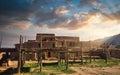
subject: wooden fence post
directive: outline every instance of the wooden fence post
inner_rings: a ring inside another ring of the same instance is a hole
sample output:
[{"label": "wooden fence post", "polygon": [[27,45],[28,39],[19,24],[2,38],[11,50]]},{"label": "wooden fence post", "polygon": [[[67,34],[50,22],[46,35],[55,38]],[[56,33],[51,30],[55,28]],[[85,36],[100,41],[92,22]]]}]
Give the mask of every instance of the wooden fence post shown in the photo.
[{"label": "wooden fence post", "polygon": [[68,48],[66,54],[66,60],[65,58],[66,62],[66,70],[68,70]]},{"label": "wooden fence post", "polygon": [[40,73],[42,70],[42,50],[40,53],[41,56],[40,57]]},{"label": "wooden fence post", "polygon": [[93,51],[93,61],[95,61],[95,53],[96,53],[94,48]]},{"label": "wooden fence post", "polygon": [[92,55],[91,57],[92,51],[90,49],[89,53],[90,57],[90,64],[92,61]]},{"label": "wooden fence post", "polygon": [[106,58],[105,62],[108,63],[108,56],[109,52],[108,54],[108,48],[105,49]]},{"label": "wooden fence post", "polygon": [[40,73],[42,70],[42,37],[41,35],[41,39],[40,43],[41,41],[40,48],[40,55],[39,53],[40,57],[40,65],[39,63],[40,67]]},{"label": "wooden fence post", "polygon": [[83,64],[83,50],[82,52],[83,47],[82,49],[83,45],[81,41],[81,64]]},{"label": "wooden fence post", "polygon": [[19,39],[20,44],[19,49],[19,53],[18,66],[18,75],[22,74],[21,73],[21,55],[22,45],[23,39],[21,34],[20,36],[20,41]]},{"label": "wooden fence post", "polygon": [[2,39],[3,39],[1,35],[0,44],[0,49],[2,45]]},{"label": "wooden fence post", "polygon": [[105,62],[108,63],[108,46],[109,48],[108,44],[105,44],[104,42],[103,47],[105,54]]},{"label": "wooden fence post", "polygon": [[60,52],[58,52],[58,66],[60,66]]},{"label": "wooden fence post", "polygon": [[92,60],[92,58],[91,53],[92,55],[91,46],[91,41],[89,41],[89,54],[90,64]]}]

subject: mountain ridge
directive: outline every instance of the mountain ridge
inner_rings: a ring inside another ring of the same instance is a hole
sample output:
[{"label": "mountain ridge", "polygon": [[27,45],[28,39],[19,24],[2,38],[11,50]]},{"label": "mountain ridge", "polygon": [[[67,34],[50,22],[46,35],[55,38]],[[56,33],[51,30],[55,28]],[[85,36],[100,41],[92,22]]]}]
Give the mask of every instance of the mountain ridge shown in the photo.
[{"label": "mountain ridge", "polygon": [[118,35],[115,35],[103,38],[95,40],[94,41],[102,43],[105,43],[115,45],[115,46],[120,45],[120,34],[116,34]]}]

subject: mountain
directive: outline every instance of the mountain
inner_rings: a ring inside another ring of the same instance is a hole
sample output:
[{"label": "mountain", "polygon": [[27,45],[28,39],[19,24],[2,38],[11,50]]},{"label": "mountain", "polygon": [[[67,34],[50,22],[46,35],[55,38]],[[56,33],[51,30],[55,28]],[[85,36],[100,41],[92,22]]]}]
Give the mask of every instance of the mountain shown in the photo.
[{"label": "mountain", "polygon": [[118,34],[113,36],[112,36],[101,39],[94,40],[97,42],[104,43],[112,44],[113,45],[117,45],[115,46],[120,45],[120,34]]}]

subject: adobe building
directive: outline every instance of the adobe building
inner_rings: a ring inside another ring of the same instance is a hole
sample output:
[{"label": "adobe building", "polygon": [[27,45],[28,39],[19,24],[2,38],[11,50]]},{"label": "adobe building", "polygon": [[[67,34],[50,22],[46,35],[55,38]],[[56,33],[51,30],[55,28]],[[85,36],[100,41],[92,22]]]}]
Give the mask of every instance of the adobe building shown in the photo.
[{"label": "adobe building", "polygon": [[[22,47],[24,49],[26,49],[27,53],[26,51],[24,56],[26,60],[37,60],[38,56],[39,51],[38,53],[38,51],[42,49],[43,50],[44,50],[42,55],[43,59],[56,58],[58,58],[58,54],[60,51],[60,55],[64,57],[65,57],[65,55],[64,51],[67,50],[71,51],[71,53],[69,55],[70,59],[72,57],[80,57],[80,53],[81,55],[80,51],[82,50],[84,52],[89,52],[91,50],[98,50],[102,49],[100,50],[104,49],[101,47],[101,43],[99,43],[95,41],[81,41],[80,42],[79,37],[69,36],[57,36],[54,34],[43,34],[39,33],[36,35],[36,39],[34,40],[29,40],[25,42],[23,42]],[[8,50],[10,49],[5,50],[5,51],[10,52],[10,58],[14,59],[18,59],[18,55],[20,44],[15,44],[15,48],[9,51]],[[116,57],[120,57],[118,53],[116,56],[116,52],[119,52],[117,51],[112,51],[115,48],[113,45],[110,45],[109,48],[112,49],[112,50],[110,50],[111,52],[111,55]],[[1,59],[3,54],[5,53],[0,53],[0,59]]]},{"label": "adobe building", "polygon": [[[36,35],[36,39],[34,40],[28,40],[28,41],[23,43],[22,46],[23,48],[27,49],[28,53],[26,51],[25,58],[26,56],[26,60],[37,60],[38,54],[38,50],[42,49],[43,50],[44,50],[42,55],[43,59],[55,58],[59,57],[58,56],[59,49],[61,51],[60,55],[64,57],[65,56],[64,51],[62,54],[62,49],[63,50],[66,51],[64,50],[68,50],[72,52],[74,52],[69,55],[71,57],[76,57],[80,56],[80,54],[81,48],[83,52],[89,52],[91,50],[95,50],[102,49],[101,47],[101,43],[100,43],[93,41],[81,41],[80,42],[79,37],[69,36],[57,36],[54,34],[45,34],[39,33]],[[16,44],[15,46],[18,50],[19,48],[19,44]],[[76,52],[77,51],[79,52]]]},{"label": "adobe building", "polygon": [[94,49],[94,50],[101,49],[101,43],[93,41],[80,41],[79,44],[79,46],[83,46],[82,47],[83,52],[87,52]]},{"label": "adobe building", "polygon": [[[23,43],[22,47],[28,49],[28,51],[32,51],[33,52],[26,53],[26,60],[37,60],[37,56],[36,49],[43,49],[44,51],[44,49],[47,51],[43,52],[43,59],[47,59],[53,57],[53,58],[57,58],[58,56],[57,48],[58,49],[66,48],[70,48],[78,46],[79,42],[79,37],[64,36],[55,36],[55,34],[37,34],[36,36],[36,40],[28,40],[28,41]],[[19,44],[17,44],[14,46],[18,49],[19,48]]]}]

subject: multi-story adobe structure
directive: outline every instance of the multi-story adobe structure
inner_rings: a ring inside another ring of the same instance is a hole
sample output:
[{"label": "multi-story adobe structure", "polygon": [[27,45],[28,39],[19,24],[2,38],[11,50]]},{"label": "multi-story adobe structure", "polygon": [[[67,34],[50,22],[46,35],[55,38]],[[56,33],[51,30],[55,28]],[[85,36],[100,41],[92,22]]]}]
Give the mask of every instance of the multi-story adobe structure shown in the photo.
[{"label": "multi-story adobe structure", "polygon": [[[43,58],[46,59],[53,57],[56,58],[58,57],[58,52],[60,52],[61,56],[65,57],[65,53],[61,51],[64,51],[70,49],[68,50],[73,52],[68,55],[71,57],[79,57],[81,53],[80,54],[81,49],[83,52],[87,52],[93,49],[93,50],[102,49],[101,45],[102,44],[95,41],[81,41],[80,42],[79,37],[69,36],[57,36],[54,34],[38,34],[37,33],[36,38],[35,40],[28,40],[28,41],[23,43],[22,46],[22,48],[27,49],[28,52],[24,52],[26,53],[25,56],[26,60],[37,60],[38,55],[36,54],[38,54],[38,50],[42,49],[46,51],[43,51]],[[17,59],[18,57],[18,51],[16,51],[17,50],[19,50],[19,46],[21,46],[19,44],[15,44],[15,51],[16,52],[10,52],[11,56],[13,59]],[[115,46],[111,45],[109,46],[110,50],[111,48],[114,49],[114,47]],[[2,57],[2,54],[0,53],[1,55],[0,56]]]},{"label": "multi-story adobe structure", "polygon": [[[33,60],[37,60],[37,56],[38,58],[37,53],[38,53],[37,51],[41,49],[46,51],[43,51],[43,59],[47,59],[52,57],[57,58],[58,56],[58,52],[60,52],[61,50],[61,56],[65,56],[64,52],[62,53],[62,50],[68,50],[68,49],[74,53],[71,53],[70,56],[71,57],[75,56],[76,57],[80,56],[80,52],[82,49],[82,52],[87,52],[91,50],[94,50],[101,49],[101,43],[99,43],[95,41],[81,41],[80,42],[79,37],[69,36],[57,36],[54,34],[43,34],[39,33],[36,35],[36,39],[34,40],[28,40],[28,41],[23,43],[22,47],[27,49],[30,52],[25,54],[26,56],[26,60],[30,60],[29,59]],[[16,44],[16,48],[19,48],[19,44]],[[74,51],[78,51],[78,53],[76,52]]]},{"label": "multi-story adobe structure", "polygon": [[[52,57],[57,57],[57,52],[58,54],[57,49],[68,48],[77,47],[79,43],[79,37],[64,36],[55,36],[55,34],[37,34],[36,39],[37,40],[28,40],[28,41],[23,43],[22,47],[25,48],[26,48],[30,51],[32,51],[32,52],[26,54],[26,59],[29,60],[29,59],[33,60],[37,60],[37,53],[33,51],[35,51],[35,49],[39,48],[37,49],[45,49],[47,50],[43,52],[43,58],[46,59]],[[16,44],[16,48],[19,48],[19,44]]]}]

